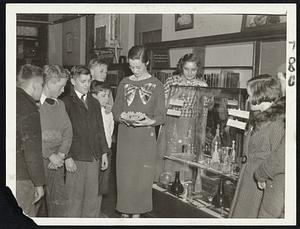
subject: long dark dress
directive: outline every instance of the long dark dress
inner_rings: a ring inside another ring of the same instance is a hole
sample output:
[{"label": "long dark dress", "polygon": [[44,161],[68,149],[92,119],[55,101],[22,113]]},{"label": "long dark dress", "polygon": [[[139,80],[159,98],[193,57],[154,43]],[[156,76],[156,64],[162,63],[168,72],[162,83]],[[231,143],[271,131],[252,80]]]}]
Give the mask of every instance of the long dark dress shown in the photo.
[{"label": "long dark dress", "polygon": [[[117,177],[117,204],[116,209],[122,213],[135,214],[145,213],[152,210],[152,185],[154,177],[155,167],[155,162],[157,154],[155,131],[155,126],[143,127],[129,127],[124,124],[120,123],[118,129],[116,167]],[[150,78],[138,81],[131,80],[127,77],[121,81],[118,88],[114,106],[112,111],[116,121],[118,121],[120,114],[124,111],[144,112],[150,118],[156,120],[155,125],[163,124],[165,120],[165,111],[163,85],[157,78],[151,76]]]}]

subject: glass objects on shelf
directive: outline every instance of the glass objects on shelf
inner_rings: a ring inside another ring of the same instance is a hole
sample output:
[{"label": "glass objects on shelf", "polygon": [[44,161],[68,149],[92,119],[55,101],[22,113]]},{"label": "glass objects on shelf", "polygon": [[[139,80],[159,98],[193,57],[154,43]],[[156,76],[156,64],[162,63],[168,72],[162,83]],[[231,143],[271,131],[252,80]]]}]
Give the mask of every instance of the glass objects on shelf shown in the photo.
[{"label": "glass objects on shelf", "polygon": [[213,152],[219,149],[221,145],[220,130],[220,125],[218,124],[216,129],[216,133],[212,141],[211,148],[211,149]]},{"label": "glass objects on shelf", "polygon": [[182,184],[180,180],[180,173],[179,171],[175,171],[175,179],[171,186],[170,191],[173,194],[177,196],[181,195],[183,193],[184,189]]},{"label": "glass objects on shelf", "polygon": [[201,170],[199,167],[197,171],[197,176],[195,181],[194,190],[195,193],[198,193],[202,191],[202,185],[201,174]]},{"label": "glass objects on shelf", "polygon": [[213,198],[212,203],[216,208],[220,208],[221,210],[221,215],[224,214],[224,209],[226,206],[227,208],[229,204],[228,199],[225,194],[224,186],[225,180],[221,177],[220,176],[220,181],[217,192],[216,193]]},{"label": "glass objects on shelf", "polygon": [[182,194],[184,190],[183,186],[180,180],[180,171],[175,171],[175,178],[172,184],[170,189],[171,193],[176,194],[174,195],[178,195],[177,196]]},{"label": "glass objects on shelf", "polygon": [[165,171],[161,173],[159,177],[159,180],[158,185],[163,188],[167,189],[170,183],[172,182],[173,178],[172,174],[169,172]]}]

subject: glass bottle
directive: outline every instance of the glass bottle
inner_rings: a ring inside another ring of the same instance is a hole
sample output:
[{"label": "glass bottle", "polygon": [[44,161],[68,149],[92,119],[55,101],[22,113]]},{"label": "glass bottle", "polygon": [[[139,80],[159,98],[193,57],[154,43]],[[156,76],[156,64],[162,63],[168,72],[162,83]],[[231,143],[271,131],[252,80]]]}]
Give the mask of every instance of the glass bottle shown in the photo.
[{"label": "glass bottle", "polygon": [[215,163],[220,163],[219,152],[218,153],[218,148],[217,144],[219,143],[215,142],[215,146],[214,147],[213,146],[214,150],[212,154],[211,164],[212,162],[212,164]]},{"label": "glass bottle", "polygon": [[202,190],[202,185],[201,174],[201,170],[202,169],[198,168],[197,173],[197,175],[194,186],[194,192],[196,193],[200,193]]},{"label": "glass bottle", "polygon": [[183,193],[184,189],[183,186],[180,181],[180,173],[179,171],[175,171],[175,179],[171,186],[171,190],[170,188],[171,193],[177,196],[178,196]]},{"label": "glass bottle", "polygon": [[232,140],[232,146],[231,157],[232,163],[235,163],[236,155],[235,144],[235,140]]},{"label": "glass bottle", "polygon": [[215,147],[217,147],[217,149],[221,147],[221,143],[220,132],[220,125],[218,124],[217,126],[216,133],[212,141],[211,148],[212,152],[216,151],[215,150]]},{"label": "glass bottle", "polygon": [[217,192],[216,193],[213,198],[212,203],[216,208],[221,208],[221,216],[223,213],[223,209],[224,207],[228,207],[228,201],[224,191],[224,178],[221,177]]}]

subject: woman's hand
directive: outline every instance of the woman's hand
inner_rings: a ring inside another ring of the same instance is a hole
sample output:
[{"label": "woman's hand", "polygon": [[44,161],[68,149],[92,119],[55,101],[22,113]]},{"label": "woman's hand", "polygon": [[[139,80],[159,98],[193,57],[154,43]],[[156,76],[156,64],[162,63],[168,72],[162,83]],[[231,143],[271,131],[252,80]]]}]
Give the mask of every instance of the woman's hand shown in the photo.
[{"label": "woman's hand", "polygon": [[107,169],[108,167],[108,162],[107,153],[106,153],[102,155],[102,159],[101,168],[102,171]]},{"label": "woman's hand", "polygon": [[136,120],[133,124],[133,126],[141,127],[139,126],[150,126],[154,124],[155,124],[156,121],[154,119],[150,119],[150,118],[146,116],[144,119],[137,121]]}]

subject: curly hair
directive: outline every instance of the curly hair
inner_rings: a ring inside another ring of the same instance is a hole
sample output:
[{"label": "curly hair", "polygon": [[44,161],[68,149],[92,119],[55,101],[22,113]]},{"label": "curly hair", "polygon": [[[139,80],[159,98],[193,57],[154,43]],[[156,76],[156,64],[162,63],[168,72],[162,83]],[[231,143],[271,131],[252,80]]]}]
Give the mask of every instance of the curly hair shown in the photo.
[{"label": "curly hair", "polygon": [[268,74],[261,74],[250,79],[247,84],[248,89],[251,93],[251,100],[248,101],[253,105],[257,105],[263,102],[275,102],[279,100],[282,96],[281,85],[279,79]]}]

